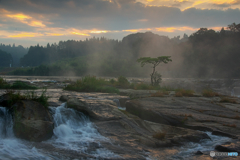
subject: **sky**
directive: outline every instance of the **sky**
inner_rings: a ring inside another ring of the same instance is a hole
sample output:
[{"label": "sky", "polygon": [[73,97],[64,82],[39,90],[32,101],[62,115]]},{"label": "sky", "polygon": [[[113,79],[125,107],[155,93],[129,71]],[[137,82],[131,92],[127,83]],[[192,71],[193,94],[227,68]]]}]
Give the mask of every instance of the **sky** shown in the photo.
[{"label": "sky", "polygon": [[202,27],[212,29],[219,31],[222,27],[226,27],[230,24],[235,23],[240,23],[240,0],[152,0],[40,0],[0,0],[0,43],[7,44],[23,45],[25,47],[38,44],[45,46],[48,42],[51,43],[68,40],[84,40],[93,37],[104,37],[112,39],[117,39],[121,40],[123,37],[133,33],[150,31],[157,34],[167,36],[171,38],[178,35],[182,37],[184,33],[190,35]]}]

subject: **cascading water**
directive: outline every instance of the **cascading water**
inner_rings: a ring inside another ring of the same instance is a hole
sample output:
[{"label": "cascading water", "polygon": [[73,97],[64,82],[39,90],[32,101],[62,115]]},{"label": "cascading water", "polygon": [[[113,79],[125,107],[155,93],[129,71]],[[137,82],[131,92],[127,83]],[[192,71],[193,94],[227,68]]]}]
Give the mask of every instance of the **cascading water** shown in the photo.
[{"label": "cascading water", "polygon": [[28,142],[16,138],[13,133],[13,124],[11,115],[8,112],[6,108],[2,107],[0,107],[0,159],[7,160],[14,160],[18,159],[31,160],[45,160],[44,155],[40,154],[37,150],[36,148],[32,147],[31,146]]},{"label": "cascading water", "polygon": [[211,134],[211,132],[206,132],[206,133],[211,139],[212,140],[207,139],[201,140],[200,143],[195,143],[191,142],[186,145],[182,146],[179,151],[178,154],[173,156],[172,159],[186,159],[191,156],[198,151],[204,152],[205,151],[213,151],[215,146],[218,145],[222,144],[226,142],[229,142],[233,139],[226,137],[214,135]]},{"label": "cascading water", "polygon": [[75,151],[86,154],[91,155],[95,157],[119,157],[119,156],[106,149],[101,146],[100,142],[103,141],[110,141],[106,138],[100,135],[94,127],[92,123],[90,121],[87,116],[80,112],[78,112],[72,109],[68,108],[65,107],[65,104],[60,105],[62,106],[56,108],[52,107],[51,109],[53,113],[54,122],[55,126],[54,131],[54,137],[50,140],[45,143],[50,143],[54,146],[59,148],[63,148],[63,149]]},{"label": "cascading water", "polygon": [[[54,136],[49,140],[38,143],[42,145],[46,144],[55,147],[55,151],[59,148],[65,152],[72,151],[85,154],[98,159],[104,158],[106,157],[119,158],[119,156],[108,150],[103,147],[100,142],[104,142],[111,143],[108,139],[100,135],[86,116],[80,112],[65,107],[65,104],[63,104],[56,108],[50,108],[52,112],[55,126],[54,131]],[[55,154],[54,156],[50,151],[44,150],[43,146],[40,150],[32,146],[38,145],[38,144],[19,139],[16,138],[13,133],[13,126],[12,117],[4,107],[0,107],[0,159],[9,160],[21,159],[28,160],[55,160],[62,159],[61,156]]]}]

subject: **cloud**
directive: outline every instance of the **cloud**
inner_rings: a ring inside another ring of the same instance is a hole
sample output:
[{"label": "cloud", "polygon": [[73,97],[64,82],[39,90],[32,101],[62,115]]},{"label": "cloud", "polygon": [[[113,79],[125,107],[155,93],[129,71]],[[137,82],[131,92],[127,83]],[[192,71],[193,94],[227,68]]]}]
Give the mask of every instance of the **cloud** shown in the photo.
[{"label": "cloud", "polygon": [[193,3],[187,0],[174,0],[174,3],[170,6],[176,7],[180,7],[185,4],[189,4]]},{"label": "cloud", "polygon": [[240,5],[240,0],[223,0],[221,1],[215,1],[211,3],[209,3],[213,6],[224,8],[228,8],[232,6],[239,5]]},{"label": "cloud", "polygon": [[[193,32],[201,27],[205,27],[209,28],[214,27],[224,27],[234,22],[239,23],[240,11],[238,8],[234,9],[227,9],[223,10],[219,9],[208,9],[194,8],[200,6],[210,6],[214,4],[222,5],[226,4],[238,6],[240,0],[227,1],[223,0],[202,1],[198,0],[165,0],[161,1],[151,0],[67,0],[43,0],[39,1],[33,0],[6,0],[0,2],[0,26],[1,37],[12,38],[29,37],[40,37],[48,41],[50,37],[58,37],[60,38],[55,40],[57,41],[61,38],[84,38],[97,35],[99,36],[110,35],[113,39],[115,34],[119,36],[116,38],[122,37],[129,33],[150,31],[162,33],[177,34],[184,32],[184,31]],[[182,11],[181,8],[187,6],[193,6]]]}]

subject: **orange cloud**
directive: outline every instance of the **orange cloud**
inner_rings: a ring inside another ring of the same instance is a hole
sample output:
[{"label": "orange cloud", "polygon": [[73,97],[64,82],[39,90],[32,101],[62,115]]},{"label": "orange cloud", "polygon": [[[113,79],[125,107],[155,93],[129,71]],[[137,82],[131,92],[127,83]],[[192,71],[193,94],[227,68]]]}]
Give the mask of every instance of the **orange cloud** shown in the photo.
[{"label": "orange cloud", "polygon": [[193,28],[185,26],[183,27],[166,27],[156,28],[157,31],[168,32],[183,31],[196,31],[197,29],[198,28]]},{"label": "orange cloud", "polygon": [[21,32],[20,34],[10,35],[6,37],[13,38],[18,38],[33,37],[37,37],[42,36],[44,35],[40,33],[28,32]]},{"label": "orange cloud", "polygon": [[136,32],[141,31],[137,29],[133,29],[131,30],[121,30],[124,32]]},{"label": "orange cloud", "polygon": [[32,21],[29,23],[27,24],[34,27],[45,27],[47,25],[42,24],[44,23],[40,21]]},{"label": "orange cloud", "polygon": [[107,33],[109,31],[103,30],[105,31],[96,30],[92,30],[94,31],[90,31],[90,33],[97,33],[95,34],[103,33]]},{"label": "orange cloud", "polygon": [[83,33],[75,32],[71,32],[71,34],[79,35],[84,36],[89,36],[91,35]]},{"label": "orange cloud", "polygon": [[27,19],[31,19],[32,17],[22,14],[16,14],[14,15],[7,15],[7,17],[8,17],[22,21]]},{"label": "orange cloud", "polygon": [[55,33],[46,33],[47,36],[63,36],[65,34]]},{"label": "orange cloud", "polygon": [[47,25],[44,25],[42,21],[36,20],[32,17],[21,13],[17,14],[7,14],[6,17],[14,19],[21,22],[22,23],[26,24],[33,27],[44,27]]}]

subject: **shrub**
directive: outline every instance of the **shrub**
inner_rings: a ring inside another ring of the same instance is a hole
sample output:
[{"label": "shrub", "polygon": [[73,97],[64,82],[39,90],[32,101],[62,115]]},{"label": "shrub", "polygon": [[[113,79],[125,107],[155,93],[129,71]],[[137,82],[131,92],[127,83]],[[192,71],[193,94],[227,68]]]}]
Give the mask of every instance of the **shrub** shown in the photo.
[{"label": "shrub", "polygon": [[21,81],[17,81],[15,82],[11,85],[6,82],[3,78],[0,78],[0,89],[37,89],[37,87],[29,85]]},{"label": "shrub", "polygon": [[126,87],[125,88],[130,86],[130,84],[126,77],[120,76],[118,78],[118,85],[122,87]]},{"label": "shrub", "polygon": [[179,89],[177,90],[176,91],[175,96],[178,97],[187,96],[188,97],[193,96],[194,91],[190,90]]},{"label": "shrub", "polygon": [[13,85],[9,88],[14,89],[37,89],[37,87],[29,85],[21,81],[17,81],[13,83]]},{"label": "shrub", "polygon": [[165,138],[166,134],[165,132],[158,132],[151,137],[161,140]]},{"label": "shrub", "polygon": [[202,91],[202,95],[205,97],[210,97],[219,96],[219,94],[215,92],[210,89],[205,89]]},{"label": "shrub", "polygon": [[24,94],[20,94],[20,92],[15,93],[15,91],[13,90],[7,90],[4,92],[10,96],[10,97],[7,103],[8,103],[9,106],[11,106],[15,103],[20,100],[32,100],[40,103],[45,107],[47,108],[48,106],[48,102],[47,102],[49,98],[50,97],[46,96],[46,90],[47,89],[43,90],[41,95],[39,98],[37,95],[34,91],[27,92]]},{"label": "shrub", "polygon": [[97,92],[114,93],[119,93],[119,90],[116,88],[111,86],[107,86],[111,82],[109,82],[102,78],[97,78],[94,76],[86,76],[79,80],[78,80],[74,83],[68,85],[63,89],[65,90],[69,90],[81,92]]},{"label": "shrub", "polygon": [[108,81],[112,84],[115,84],[116,82],[116,80],[112,79],[111,79]]},{"label": "shrub", "polygon": [[0,89],[6,89],[10,88],[10,86],[4,79],[0,77]]}]

